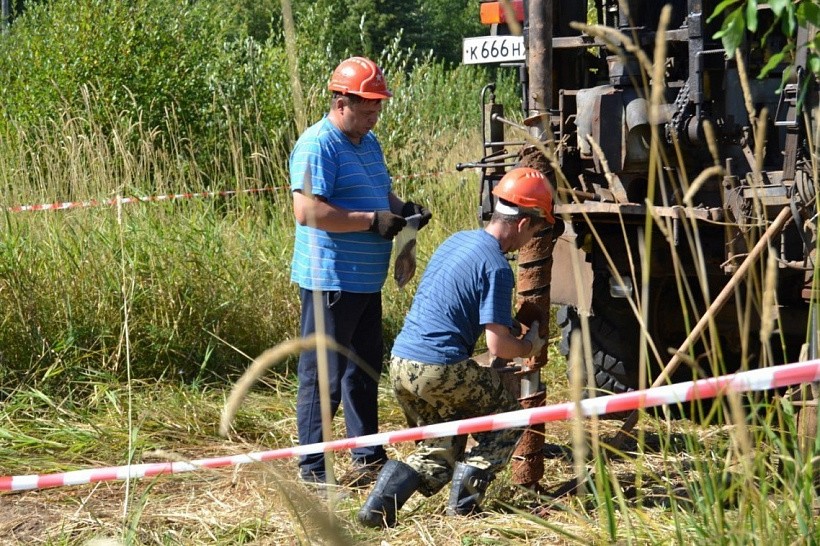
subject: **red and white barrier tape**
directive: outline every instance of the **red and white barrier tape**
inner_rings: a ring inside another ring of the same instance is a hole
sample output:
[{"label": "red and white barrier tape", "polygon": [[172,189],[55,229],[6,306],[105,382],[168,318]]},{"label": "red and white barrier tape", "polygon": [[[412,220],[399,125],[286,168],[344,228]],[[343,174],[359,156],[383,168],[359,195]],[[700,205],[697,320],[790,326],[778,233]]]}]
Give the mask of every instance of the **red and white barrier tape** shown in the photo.
[{"label": "red and white barrier tape", "polygon": [[10,212],[48,211],[101,206],[113,206],[118,204],[128,204],[140,202],[148,202],[167,201],[200,197],[223,197],[247,193],[260,193],[282,189],[281,187],[269,187],[253,189],[216,191],[210,192],[197,192],[136,197],[123,197],[100,201],[95,200],[68,202],[63,202],[29,205],[12,206],[6,209]]},{"label": "red and white barrier tape", "polygon": [[432,178],[442,176],[447,174],[451,174],[455,171],[442,171],[438,172],[434,172],[418,174],[402,175],[398,175],[392,178],[394,181],[407,180],[421,178]]},{"label": "red and white barrier tape", "polygon": [[[182,462],[150,463],[73,471],[64,473],[0,477],[0,491],[18,491],[147,477],[280,459],[309,454],[459,435],[521,427],[553,421],[571,419],[575,414],[575,403],[568,402],[553,405],[402,430],[267,451]],[[820,359],[742,372],[736,374],[584,400],[580,401],[581,415],[585,417],[711,398],[729,391],[741,392],[766,390],[820,380]]]},{"label": "red and white barrier tape", "polygon": [[[101,201],[95,200],[47,203],[41,204],[11,206],[5,209],[9,212],[51,211],[78,208],[86,208],[102,206],[114,206],[118,204],[128,204],[142,202],[153,202],[195,198],[223,197],[240,194],[251,193],[260,193],[285,189],[285,185],[278,187],[272,187],[238,190],[231,190],[207,192],[194,192],[174,194],[164,194],[148,196],[115,198]],[[406,175],[394,177],[395,181],[408,179],[441,176],[449,173],[445,172],[428,173],[413,175]]]}]

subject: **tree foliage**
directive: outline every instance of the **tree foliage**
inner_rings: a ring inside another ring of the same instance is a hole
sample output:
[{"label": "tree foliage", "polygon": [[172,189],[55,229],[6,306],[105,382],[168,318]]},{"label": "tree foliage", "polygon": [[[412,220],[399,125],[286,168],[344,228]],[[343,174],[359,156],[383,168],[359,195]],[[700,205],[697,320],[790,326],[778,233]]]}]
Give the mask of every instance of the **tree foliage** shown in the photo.
[{"label": "tree foliage", "polygon": [[[131,112],[151,127],[160,126],[171,111],[180,126],[200,133],[209,122],[213,94],[236,86],[242,66],[236,47],[229,47],[227,37],[232,32],[230,12],[202,2],[136,0],[125,2],[109,2],[105,0],[73,0],[30,5],[1,41],[3,53],[0,57],[0,92],[3,118],[24,124],[38,124],[66,107],[85,105],[93,116],[114,112]],[[91,89],[95,101],[86,100]]]},{"label": "tree foliage", "polygon": [[[281,0],[122,0],[28,0],[7,31],[0,34],[0,126],[37,127],[68,112],[82,112],[104,125],[107,117],[126,115],[150,128],[165,130],[170,122],[183,137],[196,138],[202,149],[218,148],[231,110],[252,110],[264,124],[276,125],[275,137],[285,146],[292,131],[293,91],[288,85],[291,68],[285,53]],[[478,33],[478,0],[291,0],[297,29],[300,73],[311,118],[324,108],[326,80],[335,65],[346,56],[362,53],[380,61],[387,70],[409,70],[415,61],[442,62],[452,68],[460,57],[461,37]],[[246,130],[262,131],[251,122]]]},{"label": "tree foliage", "polygon": [[429,52],[438,59],[454,63],[461,59],[461,41],[463,37],[485,33],[478,20],[478,0],[316,0],[317,9],[326,12],[333,20],[339,51],[357,52],[376,57],[398,36],[402,36],[402,43],[423,55]]},{"label": "tree foliage", "polygon": [[[747,37],[747,32],[760,34],[762,44],[774,33],[778,33],[787,38],[786,47],[778,47],[776,51],[772,51],[760,75],[761,78],[783,62],[793,63],[799,50],[805,48],[808,69],[816,76],[820,75],[820,7],[815,0],[771,0],[766,3],[773,16],[765,28],[759,17],[759,7],[764,3],[757,0],[723,0],[716,7],[709,20],[722,17],[721,29],[713,37],[720,38],[728,56],[732,57]],[[805,36],[801,41],[798,28],[805,29]],[[791,67],[784,72],[784,80],[791,71]]]}]

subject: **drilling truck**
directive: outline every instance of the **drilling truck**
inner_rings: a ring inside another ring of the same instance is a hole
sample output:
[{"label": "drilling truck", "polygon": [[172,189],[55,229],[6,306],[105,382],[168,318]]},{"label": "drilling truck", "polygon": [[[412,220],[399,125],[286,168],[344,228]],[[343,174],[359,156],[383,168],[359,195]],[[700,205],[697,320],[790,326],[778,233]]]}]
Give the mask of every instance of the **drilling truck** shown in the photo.
[{"label": "drilling truck", "polygon": [[496,101],[494,83],[482,90],[482,158],[457,167],[481,169],[480,210],[486,221],[494,208],[492,188],[509,168],[518,165],[536,166],[549,175],[555,191],[555,215],[561,225],[520,252],[518,298],[561,307],[557,315],[563,334],[561,352],[580,355],[580,365],[570,367],[569,374],[580,374],[587,395],[619,393],[669,381],[676,382],[817,356],[817,166],[811,155],[816,152],[818,88],[807,43],[818,35],[810,17],[799,25],[782,21],[768,3],[744,7],[742,24],[755,17],[755,31],[744,27],[727,41],[724,19],[738,15],[718,0],[596,0],[590,3],[558,0],[480,1],[481,18],[491,31],[488,36],[464,39],[464,63],[495,63],[499,69],[517,71],[523,112],[508,115]]}]

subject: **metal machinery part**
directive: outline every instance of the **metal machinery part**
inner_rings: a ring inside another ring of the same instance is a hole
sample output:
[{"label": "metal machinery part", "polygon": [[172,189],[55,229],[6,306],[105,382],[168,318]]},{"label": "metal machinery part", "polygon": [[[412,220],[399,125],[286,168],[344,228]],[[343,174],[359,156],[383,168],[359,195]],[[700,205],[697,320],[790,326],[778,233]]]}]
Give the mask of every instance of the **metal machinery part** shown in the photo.
[{"label": "metal machinery part", "polygon": [[[583,50],[581,71],[596,69],[595,80],[556,78],[556,137],[563,145],[558,159],[569,186],[558,194],[566,199],[555,210],[571,224],[575,242],[594,281],[584,294],[573,293],[569,286],[560,291],[568,308],[561,313],[565,334],[580,327],[579,315],[587,315],[593,352],[594,388],[601,392],[621,392],[650,384],[694,324],[783,207],[792,205],[795,221],[778,235],[770,253],[778,262],[776,293],[780,320],[769,348],[768,364],[797,359],[805,338],[814,269],[814,242],[816,235],[815,181],[809,179],[807,133],[802,113],[817,107],[817,82],[793,77],[779,94],[785,64],[762,79],[755,78],[771,52],[783,47],[787,39],[777,30],[765,35],[773,16],[766,6],[758,6],[761,32],[748,34],[739,53],[747,72],[749,96],[744,98],[740,63],[726,57],[720,41],[712,38],[720,27],[720,18],[707,22],[719,1],[673,0],[666,35],[666,65],[663,84],[664,102],[652,118],[647,101],[652,74],[641,70],[636,54],[627,52],[626,39],[637,45],[652,60],[662,3],[637,0],[622,2],[599,0],[596,5],[603,22],[626,38],[619,41],[614,33],[596,34],[594,41],[604,47]],[[761,265],[738,291],[741,296],[714,317],[716,334],[693,347],[694,364],[674,374],[673,381],[690,380],[694,374],[713,375],[759,364],[767,342],[756,339],[761,327],[760,302],[752,297],[765,267]],[[635,309],[642,312],[655,353],[650,347],[643,371],[639,363],[640,329]],[[572,264],[555,262],[554,283],[573,282]],[[662,165],[651,172],[649,145],[653,137],[659,140]],[[701,172],[717,164],[722,168],[691,193],[689,185]],[[753,105],[754,120],[763,119],[765,138],[750,120],[747,104]],[[807,84],[804,104],[797,105],[798,85]]]},{"label": "metal machinery part", "polygon": [[[778,24],[769,32],[774,16],[766,4],[758,3],[758,32],[747,32],[736,57],[728,58],[719,39],[714,39],[724,15],[708,20],[721,0],[595,0],[597,21],[611,30],[570,24],[587,21],[586,2],[524,1],[526,61],[509,65],[518,70],[522,87],[524,125],[508,121],[490,83],[482,94],[484,159],[461,167],[481,167],[481,218],[488,219],[493,207],[490,191],[508,168],[524,163],[548,173],[556,189],[555,216],[565,224],[544,240],[536,240],[519,254],[519,300],[533,298],[542,305],[564,304],[558,317],[565,334],[562,349],[569,354],[571,332],[587,322],[593,359],[589,395],[626,391],[650,385],[708,307],[783,208],[790,206],[792,219],[774,238],[765,256],[778,264],[774,291],[777,320],[771,339],[759,339],[766,258],[752,268],[732,298],[713,319],[715,326],[692,347],[690,364],[675,371],[672,382],[798,359],[807,338],[810,303],[819,303],[814,282],[818,225],[817,182],[811,177],[809,140],[817,129],[812,112],[818,105],[818,84],[806,68],[805,48],[797,52],[791,76],[785,78],[786,62],[757,79],[772,52],[781,51],[789,39]],[[642,68],[640,58],[653,59],[663,5],[671,6],[664,39],[666,51],[662,82],[652,82],[652,70]],[[652,83],[662,85],[663,104],[654,111],[649,101]],[[809,30],[798,26],[796,44],[806,44]],[[652,166],[650,148],[654,138],[660,163]],[[710,173],[693,189],[692,182],[708,168]]]}]

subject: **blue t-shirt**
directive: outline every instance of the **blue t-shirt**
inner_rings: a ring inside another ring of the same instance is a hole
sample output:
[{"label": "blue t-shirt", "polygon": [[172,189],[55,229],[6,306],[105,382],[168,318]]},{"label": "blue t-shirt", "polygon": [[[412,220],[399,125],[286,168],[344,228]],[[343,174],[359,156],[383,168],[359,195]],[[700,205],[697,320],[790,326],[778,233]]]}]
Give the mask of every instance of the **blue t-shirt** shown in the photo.
[{"label": "blue t-shirt", "polygon": [[496,238],[483,230],[457,232],[446,240],[434,253],[422,277],[410,310],[392,349],[392,355],[431,364],[449,364],[462,361],[472,356],[476,344],[486,324],[495,323],[512,326],[512,295],[514,287],[514,276]]},{"label": "blue t-shirt", "polygon": [[[353,211],[369,211],[389,210],[388,194],[391,190],[391,180],[385,164],[382,149],[372,132],[367,133],[358,144],[353,144],[326,116],[301,134],[292,152],[289,161],[291,189],[309,193],[304,186],[310,181],[310,193],[323,197],[331,204]],[[381,290],[387,274],[392,244],[375,233],[367,232],[333,233],[297,224],[291,274],[291,281],[308,290],[337,290],[360,293],[374,293]]]}]

